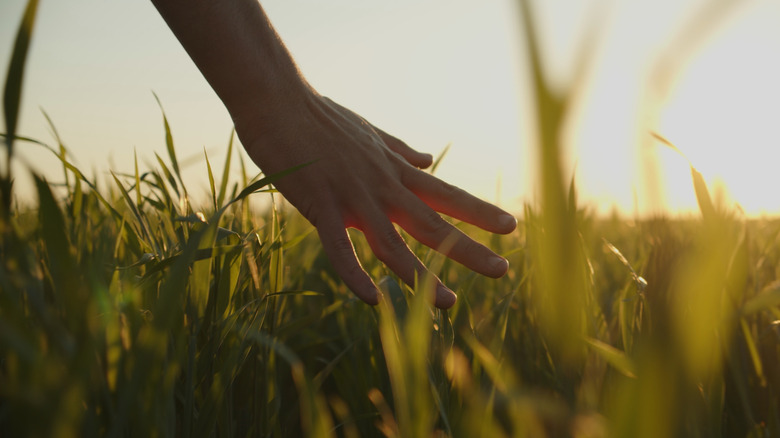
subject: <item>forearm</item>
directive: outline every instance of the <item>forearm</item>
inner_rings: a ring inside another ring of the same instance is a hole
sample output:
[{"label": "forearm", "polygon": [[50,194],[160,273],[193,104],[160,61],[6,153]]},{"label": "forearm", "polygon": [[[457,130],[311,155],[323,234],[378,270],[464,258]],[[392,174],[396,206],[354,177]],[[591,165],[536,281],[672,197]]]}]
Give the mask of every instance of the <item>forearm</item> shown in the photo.
[{"label": "forearm", "polygon": [[279,110],[279,106],[293,104],[299,99],[304,99],[312,91],[298,70],[292,58],[272,26],[257,0],[151,0],[161,15],[206,79],[226,106],[234,120],[238,118],[252,118],[257,121],[265,119],[268,112]]}]

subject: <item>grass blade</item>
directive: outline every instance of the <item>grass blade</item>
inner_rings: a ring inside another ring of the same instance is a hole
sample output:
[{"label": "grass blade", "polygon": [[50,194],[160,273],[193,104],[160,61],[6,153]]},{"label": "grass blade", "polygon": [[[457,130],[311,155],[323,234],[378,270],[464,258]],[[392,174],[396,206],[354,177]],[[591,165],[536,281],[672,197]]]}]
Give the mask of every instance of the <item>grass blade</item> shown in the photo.
[{"label": "grass blade", "polygon": [[217,203],[218,207],[221,206],[224,201],[229,178],[233,146],[233,142],[235,135],[235,128],[231,132],[230,138],[226,155],[225,164],[220,185],[219,192],[217,199]]},{"label": "grass blade", "polygon": [[228,206],[243,199],[249,195],[258,191],[264,187],[269,185],[278,180],[302,168],[314,163],[314,161],[313,161],[295,166],[291,168],[263,178],[245,187],[238,195],[222,208],[223,211]]},{"label": "grass blade", "polygon": [[691,165],[691,173],[696,197],[704,220],[709,220],[715,217],[716,211],[710,195],[703,177],[700,172]]},{"label": "grass blade", "polygon": [[177,196],[181,196],[178,187],[176,180],[173,175],[170,171],[168,167],[159,155],[155,153],[155,156],[162,169],[165,176],[171,186],[175,192]]},{"label": "grass blade", "polygon": [[7,134],[6,139],[8,159],[7,165],[10,173],[10,158],[12,154],[13,142],[15,137],[20,105],[24,70],[36,16],[38,0],[29,0],[17,33],[4,88],[4,112]]},{"label": "grass blade", "polygon": [[430,172],[432,174],[434,174],[438,168],[444,158],[447,154],[450,149],[451,145],[449,142],[435,160],[431,167]]},{"label": "grass blade", "polygon": [[13,186],[13,181],[11,167],[11,161],[13,154],[13,144],[16,134],[23,81],[24,69],[35,20],[38,2],[37,0],[29,0],[27,5],[18,30],[6,79],[4,91],[3,102],[6,131],[5,141],[6,145],[6,168],[4,174],[0,174],[0,212],[1,218],[6,218],[10,211]]},{"label": "grass blade", "polygon": [[116,175],[112,172],[112,176],[136,219],[138,222],[138,226],[143,234],[143,238],[147,240],[149,245],[154,245],[154,249],[158,254],[161,252],[159,246],[149,232],[143,216],[131,199],[129,194]]},{"label": "grass blade", "polygon": [[274,243],[279,242],[278,246],[271,250],[271,256],[269,270],[269,276],[270,292],[277,292],[283,290],[284,282],[284,257],[282,227],[279,213],[272,195],[271,216],[271,230],[270,235],[271,239]]},{"label": "grass blade", "polygon": [[15,139],[29,142],[44,147],[60,159],[65,169],[71,171],[77,179],[86,183],[90,188],[104,207],[108,210],[117,221],[117,223],[122,222],[122,216],[105,198],[98,189],[96,185],[91,181],[76,167],[71,163],[67,161],[66,152],[61,149],[59,152],[47,144],[31,138],[18,136]]},{"label": "grass blade", "polygon": [[213,174],[206,150],[204,149],[204,155],[206,163],[209,182],[214,208],[216,210],[219,208],[216,195],[215,183]]},{"label": "grass blade", "polygon": [[780,305],[780,279],[771,283],[760,292],[748,300],[742,307],[741,312],[742,316],[747,316],[765,309],[769,309],[774,307]]},{"label": "grass blade", "polygon": [[136,200],[137,207],[142,209],[142,197],[140,189],[141,185],[140,184],[140,180],[137,156],[137,152],[134,148],[134,168]]},{"label": "grass blade", "polygon": [[64,316],[76,325],[83,311],[81,307],[85,297],[79,293],[83,290],[79,286],[77,265],[75,261],[71,243],[68,238],[65,218],[62,211],[55,200],[48,183],[36,175],[34,178],[39,198],[39,217],[41,224],[42,240],[45,244],[51,278],[57,301],[66,311]]},{"label": "grass blade", "polygon": [[628,377],[636,378],[637,374],[637,368],[633,361],[622,351],[614,347],[599,340],[591,338],[586,338],[585,341],[599,356],[621,373]]},{"label": "grass blade", "polygon": [[[59,150],[59,156],[61,161],[66,161],[66,155],[67,151],[61,138],[52,120],[48,114],[42,108],[41,110],[58,144]],[[69,176],[67,171],[67,167],[63,165],[63,169],[66,186],[69,192],[70,188]]]},{"label": "grass blade", "polygon": [[651,135],[657,140],[666,146],[672,149],[682,156],[688,163],[690,167],[696,198],[704,219],[708,220],[715,217],[716,211],[708,190],[704,179],[700,172],[695,168],[690,160],[681,150],[670,141],[658,133],[652,132]]},{"label": "grass blade", "polygon": [[742,331],[750,356],[754,369],[762,387],[766,386],[766,378],[763,369],[762,361],[754,338],[751,332],[747,322],[744,318],[740,318],[740,324]]},{"label": "grass blade", "polygon": [[178,162],[175,151],[172,135],[167,117],[165,113],[159,98],[153,91],[153,94],[160,108],[163,118],[165,134],[165,139],[167,151],[174,171],[179,180],[179,182],[183,184],[181,178],[180,170]]}]

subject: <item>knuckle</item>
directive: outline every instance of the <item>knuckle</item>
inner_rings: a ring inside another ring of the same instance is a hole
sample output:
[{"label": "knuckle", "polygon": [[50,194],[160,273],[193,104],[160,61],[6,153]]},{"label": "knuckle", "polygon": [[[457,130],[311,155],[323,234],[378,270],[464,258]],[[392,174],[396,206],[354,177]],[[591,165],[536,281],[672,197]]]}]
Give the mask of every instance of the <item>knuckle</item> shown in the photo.
[{"label": "knuckle", "polygon": [[351,241],[348,236],[344,235],[337,238],[333,240],[332,245],[335,252],[339,258],[350,258],[350,259],[354,257],[354,248]]},{"label": "knuckle", "polygon": [[378,237],[378,246],[376,250],[378,257],[384,261],[401,253],[405,253],[408,249],[406,243],[403,239],[393,227],[389,227],[386,229],[381,231]]},{"label": "knuckle", "polygon": [[435,210],[429,210],[422,216],[422,223],[423,229],[426,234],[433,235],[443,238],[450,234],[454,231],[452,225],[441,217]]},{"label": "knuckle", "polygon": [[460,239],[459,246],[461,246],[461,250],[464,254],[475,255],[482,255],[487,248],[481,244],[469,238]]},{"label": "knuckle", "polygon": [[407,248],[405,241],[403,239],[394,228],[390,227],[384,231],[382,241],[384,245],[394,253]]},{"label": "knuckle", "polygon": [[450,198],[461,195],[462,190],[456,186],[442,181],[440,187],[443,196]]},{"label": "knuckle", "polygon": [[425,184],[424,180],[423,171],[413,166],[410,165],[401,167],[400,178],[401,184],[405,187],[411,187],[422,184]]}]

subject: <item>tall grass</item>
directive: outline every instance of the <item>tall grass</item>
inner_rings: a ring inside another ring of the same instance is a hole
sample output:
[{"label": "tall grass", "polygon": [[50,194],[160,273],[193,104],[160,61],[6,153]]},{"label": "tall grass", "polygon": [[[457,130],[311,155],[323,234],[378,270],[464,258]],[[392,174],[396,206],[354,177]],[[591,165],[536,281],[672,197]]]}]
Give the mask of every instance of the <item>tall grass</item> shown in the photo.
[{"label": "tall grass", "polygon": [[[519,231],[507,237],[489,236],[461,223],[465,231],[484,240],[510,260],[511,271],[499,281],[480,277],[419,244],[411,249],[460,296],[450,311],[433,310],[423,288],[408,288],[374,258],[359,233],[353,236],[366,269],[385,288],[384,301],[374,308],[361,303],[346,289],[328,262],[312,229],[298,214],[277,203],[257,214],[253,204],[258,197],[275,197],[271,184],[285,174],[252,178],[241,160],[239,181],[230,181],[231,163],[236,163],[231,134],[220,179],[205,157],[211,194],[204,206],[192,201],[181,177],[172,130],[162,112],[167,159],[157,156],[157,169],[112,175],[108,182],[88,178],[71,163],[58,137],[56,148],[37,141],[62,160],[64,174],[58,186],[35,174],[38,202],[35,208],[13,208],[10,173],[6,173],[0,232],[0,436],[341,436],[586,437],[619,436],[780,437],[780,325],[780,221],[745,221],[712,201],[698,172],[690,166],[703,216],[688,220],[596,218],[578,204],[574,184],[565,184],[560,165],[560,126],[565,119],[567,96],[553,93],[543,76],[529,8],[522,2],[536,93],[543,191],[539,205],[527,206]],[[19,148],[35,140],[19,138],[8,121],[5,136],[9,158],[13,139]],[[20,94],[21,81],[7,80],[5,91]],[[18,112],[18,101],[5,114]]]}]

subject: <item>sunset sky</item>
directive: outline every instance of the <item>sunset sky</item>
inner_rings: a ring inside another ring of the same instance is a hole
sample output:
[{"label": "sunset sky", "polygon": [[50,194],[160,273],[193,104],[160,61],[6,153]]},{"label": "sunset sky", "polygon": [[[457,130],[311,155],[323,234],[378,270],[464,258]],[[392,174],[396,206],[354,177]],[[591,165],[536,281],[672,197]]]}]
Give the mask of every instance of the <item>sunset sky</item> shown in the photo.
[{"label": "sunset sky", "polygon": [[[600,212],[691,212],[696,206],[686,160],[651,139],[649,132],[658,132],[676,144],[731,207],[738,204],[747,214],[780,213],[780,25],[780,0],[720,1],[733,6],[697,20],[705,0],[609,1],[546,0],[533,2],[540,28],[547,73],[561,90],[567,87],[585,29],[596,20],[599,40],[584,87],[578,90],[574,114],[567,128],[567,174],[576,170],[582,201]],[[516,2],[451,0],[386,2],[358,0],[307,1],[270,0],[261,2],[307,79],[320,91],[418,149],[436,154],[449,144],[453,145],[438,174],[445,180],[514,211],[534,199],[533,117],[519,12]],[[142,162],[153,163],[155,152],[165,157],[162,120],[151,91],[157,92],[169,118],[180,159],[201,156],[206,147],[213,166],[220,169],[231,128],[229,115],[149,1],[41,0],[25,81],[20,134],[54,143],[40,108],[50,115],[78,165],[88,173],[131,172],[134,149]],[[3,0],[0,10],[0,58],[5,69],[25,0]],[[25,145],[24,158],[55,181],[62,177],[57,162],[34,146]],[[196,159],[186,172],[195,187],[208,187],[204,162]]]}]

